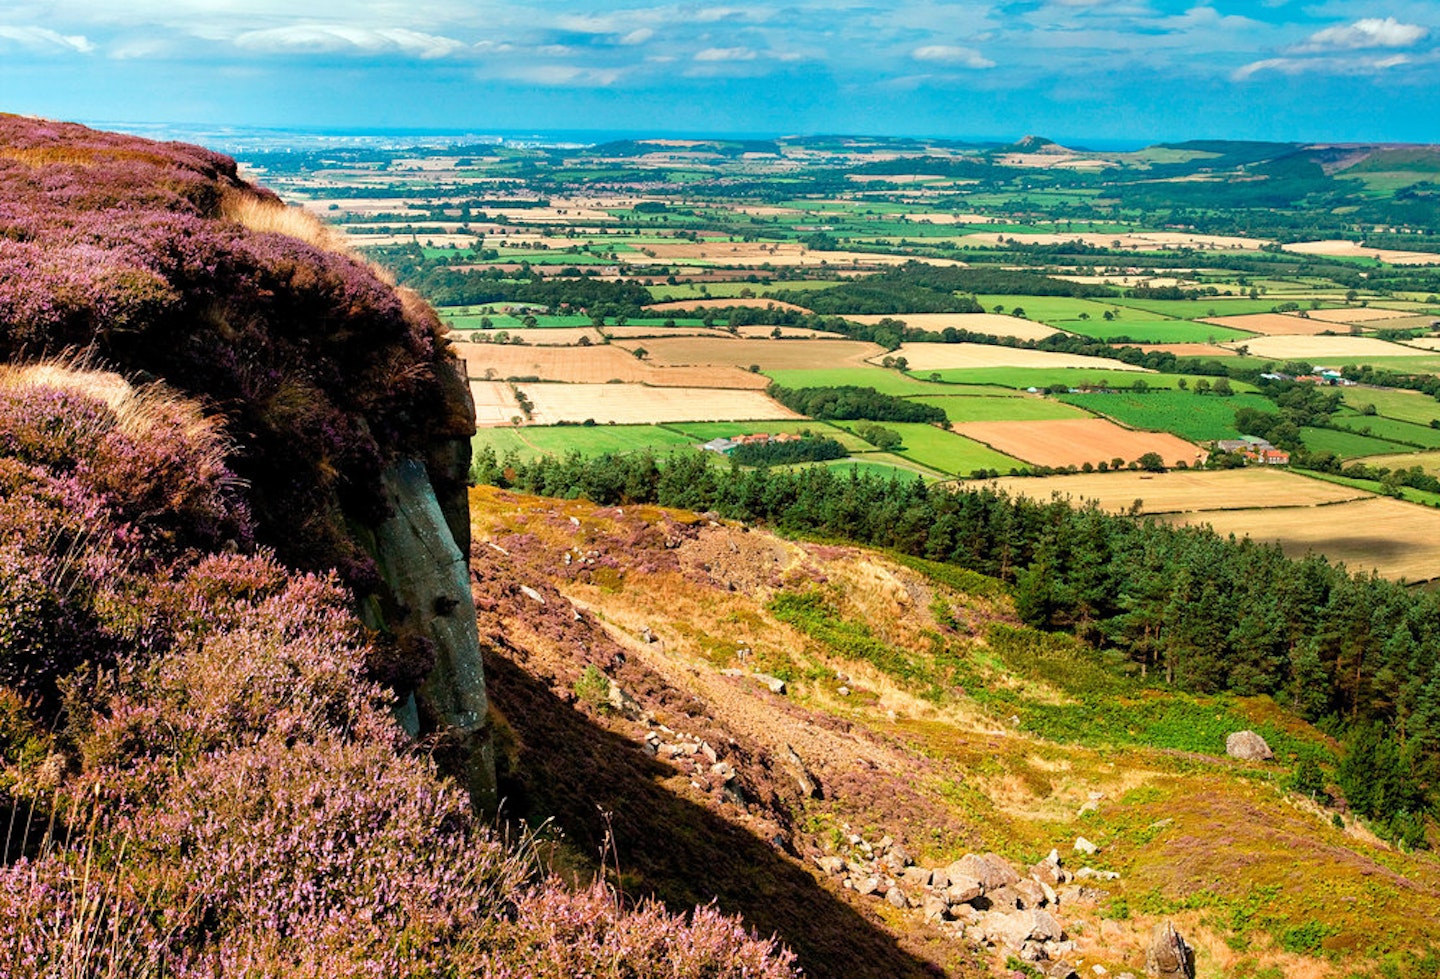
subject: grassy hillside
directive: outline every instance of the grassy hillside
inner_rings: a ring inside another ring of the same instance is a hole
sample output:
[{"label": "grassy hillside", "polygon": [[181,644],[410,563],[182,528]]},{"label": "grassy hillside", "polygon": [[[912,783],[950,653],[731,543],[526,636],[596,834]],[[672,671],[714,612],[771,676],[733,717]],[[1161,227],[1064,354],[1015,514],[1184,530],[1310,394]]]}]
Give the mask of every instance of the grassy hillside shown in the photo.
[{"label": "grassy hillside", "polygon": [[[533,818],[553,818],[582,856],[611,834],[630,890],[688,902],[702,879],[725,909],[785,936],[814,975],[972,974],[1001,967],[1007,952],[971,944],[976,933],[857,893],[818,867],[830,855],[850,859],[888,835],[925,866],[944,866],[967,852],[993,852],[1027,867],[1056,847],[1070,868],[1098,871],[1054,910],[1074,944],[1070,965],[1140,973],[1150,926],[1171,919],[1197,948],[1201,976],[1424,975],[1434,964],[1436,859],[1385,845],[1347,812],[1333,781],[1341,746],[1267,697],[1187,696],[1135,675],[1074,639],[1033,632],[1020,624],[1006,585],[958,568],[856,548],[781,540],[761,531],[649,506],[603,508],[483,487],[471,491],[482,626],[492,644],[497,701],[512,733],[504,753],[510,797]],[[1243,728],[1261,733],[1276,754],[1270,763],[1227,759],[1226,736]],[[711,746],[738,779],[723,784],[708,761],[666,747],[686,740]],[[813,795],[798,785],[792,751],[816,783]],[[1078,835],[1099,845],[1094,857],[1073,851]],[[727,854],[743,853],[746,870],[737,875]],[[598,799],[579,795],[580,784],[602,786]],[[778,695],[756,673],[786,682]]]}]

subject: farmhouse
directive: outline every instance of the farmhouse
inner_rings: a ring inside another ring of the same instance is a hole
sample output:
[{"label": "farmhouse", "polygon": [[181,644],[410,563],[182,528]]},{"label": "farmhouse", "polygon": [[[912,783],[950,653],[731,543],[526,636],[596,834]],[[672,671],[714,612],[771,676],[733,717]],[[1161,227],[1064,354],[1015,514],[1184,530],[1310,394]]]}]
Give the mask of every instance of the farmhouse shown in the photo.
[{"label": "farmhouse", "polygon": [[732,438],[718,437],[699,446],[702,450],[727,455],[740,446],[745,445],[759,445],[772,443],[802,442],[802,436],[794,433],[758,433],[737,435]]},{"label": "farmhouse", "polygon": [[1254,436],[1246,436],[1240,439],[1220,440],[1211,443],[1216,451],[1240,453],[1247,461],[1264,465],[1288,465],[1290,461],[1290,453],[1275,447],[1267,440]]}]

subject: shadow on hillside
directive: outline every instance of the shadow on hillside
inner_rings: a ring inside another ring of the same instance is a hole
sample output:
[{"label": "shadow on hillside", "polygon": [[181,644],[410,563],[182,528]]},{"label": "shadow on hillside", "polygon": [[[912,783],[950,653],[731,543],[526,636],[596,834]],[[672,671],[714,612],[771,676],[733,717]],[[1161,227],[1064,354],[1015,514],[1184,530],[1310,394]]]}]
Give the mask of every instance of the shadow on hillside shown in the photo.
[{"label": "shadow on hillside", "polygon": [[714,901],[723,912],[740,915],[760,935],[775,934],[798,954],[807,976],[851,979],[941,976],[943,972],[897,945],[897,939],[821,887],[807,872],[760,839],[693,802],[677,796],[658,783],[673,771],[647,755],[634,743],[603,729],[557,698],[549,688],[502,655],[488,650],[485,665],[490,696],[515,730],[520,746],[516,777],[500,785],[510,814],[535,819],[553,818],[580,852],[599,853],[605,839],[607,811],[629,897],[639,890],[659,897],[675,911]]}]

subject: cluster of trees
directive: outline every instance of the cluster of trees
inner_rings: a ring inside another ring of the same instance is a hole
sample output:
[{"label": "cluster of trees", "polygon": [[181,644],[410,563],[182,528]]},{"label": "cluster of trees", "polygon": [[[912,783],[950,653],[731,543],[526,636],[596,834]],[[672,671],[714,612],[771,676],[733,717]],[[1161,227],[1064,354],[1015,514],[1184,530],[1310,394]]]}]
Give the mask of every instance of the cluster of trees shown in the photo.
[{"label": "cluster of trees", "polygon": [[830,437],[810,437],[794,441],[775,441],[740,444],[730,453],[729,458],[739,464],[749,466],[782,465],[825,461],[843,458],[849,455],[841,443]]},{"label": "cluster of trees", "polygon": [[487,449],[477,461],[477,478],[548,496],[583,496],[602,504],[645,502],[720,513],[729,518],[770,523],[785,532],[845,539],[949,563],[1013,583],[1017,610],[1032,627],[1070,631],[1094,645],[1119,650],[1137,675],[1186,691],[1267,694],[1340,736],[1379,723],[1389,750],[1405,762],[1397,774],[1414,798],[1425,798],[1440,776],[1440,598],[1371,576],[1353,575],[1319,557],[1288,560],[1277,546],[1223,538],[1204,528],[1180,527],[1051,502],[1009,497],[990,488],[955,492],[927,487],[922,481],[835,474],[819,466],[792,471],[715,469],[697,457],[678,455],[660,463],[648,455],[499,462]]},{"label": "cluster of trees", "polygon": [[975,294],[1027,295],[1086,297],[1111,297],[1119,295],[1118,290],[1109,287],[1057,279],[1034,272],[988,268],[943,267],[912,261],[877,275],[844,283],[823,291],[794,292],[780,291],[774,294],[775,299],[794,303],[824,314],[886,314],[947,312],[964,313],[985,311],[974,298]]},{"label": "cluster of trees", "polygon": [[826,420],[858,420],[949,424],[943,408],[879,392],[873,388],[848,385],[844,386],[791,389],[773,383],[766,388],[768,394],[787,408],[812,418]]}]

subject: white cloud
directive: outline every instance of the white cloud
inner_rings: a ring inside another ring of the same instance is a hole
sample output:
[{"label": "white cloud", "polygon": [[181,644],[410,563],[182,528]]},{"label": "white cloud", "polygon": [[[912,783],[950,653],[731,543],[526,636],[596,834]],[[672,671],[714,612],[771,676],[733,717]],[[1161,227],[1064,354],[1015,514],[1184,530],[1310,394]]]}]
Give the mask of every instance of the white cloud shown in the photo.
[{"label": "white cloud", "polygon": [[700,62],[722,62],[753,61],[758,57],[758,53],[752,49],[745,47],[729,47],[723,48],[714,47],[701,50],[695,54],[694,60]]},{"label": "white cloud", "polygon": [[235,46],[245,50],[266,53],[298,54],[341,53],[353,52],[371,54],[398,53],[425,59],[442,58],[467,49],[467,45],[455,39],[398,28],[373,29],[331,24],[310,24],[273,28],[243,33],[234,39]]},{"label": "white cloud", "polygon": [[598,69],[593,67],[561,64],[546,65],[516,65],[504,71],[502,77],[538,85],[558,87],[605,87],[615,84],[625,73],[623,69]]},{"label": "white cloud", "polygon": [[1323,73],[1339,75],[1376,75],[1392,69],[1417,63],[1417,58],[1403,54],[1392,54],[1381,56],[1363,56],[1344,58],[1298,58],[1284,57],[1265,59],[1245,65],[1233,72],[1231,76],[1234,81],[1246,81],[1259,74],[1270,72],[1292,76],[1310,73]]},{"label": "white cloud", "polygon": [[630,46],[643,44],[651,39],[655,36],[655,30],[648,28],[640,28],[630,32],[619,38],[619,44]]},{"label": "white cloud", "polygon": [[51,29],[38,27],[17,27],[0,25],[0,42],[9,42],[34,51],[47,52],[64,51],[82,53],[89,53],[95,50],[95,46],[85,35],[63,35]]},{"label": "white cloud", "polygon": [[995,67],[995,62],[983,56],[975,49],[961,46],[936,44],[918,47],[911,51],[911,57],[916,60],[977,69],[985,69]]},{"label": "white cloud", "polygon": [[1413,46],[1428,36],[1429,30],[1424,26],[1399,22],[1394,17],[1361,19],[1349,24],[1326,28],[1311,35],[1304,44],[1294,50],[1298,52],[1314,52],[1336,50],[1356,50],[1374,48],[1404,48]]}]

